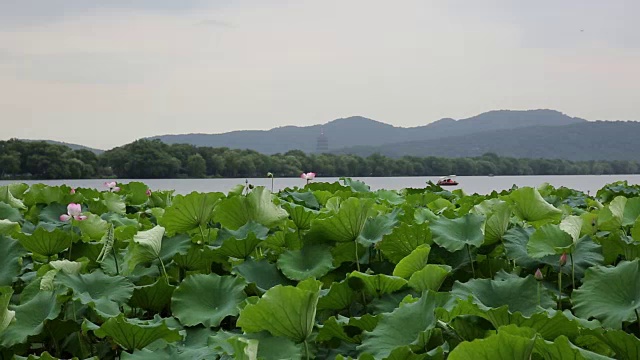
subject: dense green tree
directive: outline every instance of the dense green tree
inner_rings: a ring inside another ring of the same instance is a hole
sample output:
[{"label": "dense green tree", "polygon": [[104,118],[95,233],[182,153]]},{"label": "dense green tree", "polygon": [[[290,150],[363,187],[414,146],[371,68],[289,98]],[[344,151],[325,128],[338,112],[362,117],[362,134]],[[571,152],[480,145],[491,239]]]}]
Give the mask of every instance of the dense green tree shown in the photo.
[{"label": "dense green tree", "polygon": [[198,178],[205,177],[206,173],[206,162],[204,158],[200,154],[196,153],[197,154],[190,155],[187,159],[186,164],[187,176],[192,177]]}]

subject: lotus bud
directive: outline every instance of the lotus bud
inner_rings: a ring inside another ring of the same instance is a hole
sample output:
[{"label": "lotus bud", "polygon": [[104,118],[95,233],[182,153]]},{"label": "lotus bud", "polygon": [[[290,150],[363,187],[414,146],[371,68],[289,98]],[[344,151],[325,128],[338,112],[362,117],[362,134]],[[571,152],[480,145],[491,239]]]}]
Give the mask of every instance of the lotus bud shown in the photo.
[{"label": "lotus bud", "polygon": [[147,197],[151,197],[152,193],[151,189],[147,189],[146,191],[146,195]]},{"label": "lotus bud", "polygon": [[76,189],[75,188],[71,188],[70,190],[70,194],[72,195],[76,193]]},{"label": "lotus bud", "polygon": [[544,277],[540,269],[538,268],[535,273],[534,276],[536,280],[541,281],[542,281]]},{"label": "lotus bud", "polygon": [[559,262],[560,266],[564,266],[565,265],[567,261],[567,257],[566,253],[563,253],[560,257]]}]

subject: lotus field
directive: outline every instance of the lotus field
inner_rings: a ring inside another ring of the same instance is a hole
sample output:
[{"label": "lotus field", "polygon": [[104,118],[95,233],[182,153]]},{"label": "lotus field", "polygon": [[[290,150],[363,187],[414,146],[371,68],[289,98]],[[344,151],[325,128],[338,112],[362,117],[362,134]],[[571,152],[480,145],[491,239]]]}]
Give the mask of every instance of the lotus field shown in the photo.
[{"label": "lotus field", "polygon": [[520,188],[487,195],[465,195],[461,190],[447,191],[431,183],[421,189],[371,191],[365,184],[346,178],[337,183],[314,182],[307,176],[298,187],[272,194],[267,188],[240,185],[228,193],[193,193],[184,196],[149,188],[143,183],[107,183],[103,190],[18,184],[0,187],[0,359],[249,359],[632,359],[640,359],[640,261],[640,186],[618,183],[607,185],[594,196],[566,188]]}]

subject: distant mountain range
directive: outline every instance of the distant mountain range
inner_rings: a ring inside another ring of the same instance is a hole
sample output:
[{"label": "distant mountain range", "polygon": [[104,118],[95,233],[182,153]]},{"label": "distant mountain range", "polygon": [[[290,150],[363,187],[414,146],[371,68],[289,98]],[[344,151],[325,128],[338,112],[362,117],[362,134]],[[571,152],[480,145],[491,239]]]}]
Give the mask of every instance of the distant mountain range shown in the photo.
[{"label": "distant mountain range", "polygon": [[219,134],[188,134],[155,136],[150,139],[159,139],[168,144],[185,143],[202,146],[224,147],[255,150],[267,154],[281,153],[296,149],[308,152],[316,152],[317,137],[323,132],[328,139],[330,151],[345,151],[339,149],[361,146],[374,147],[400,143],[438,139],[500,130],[517,129],[534,126],[560,126],[588,122],[583,119],[570,117],[557,111],[550,110],[504,111],[491,111],[463,120],[443,119],[419,127],[397,127],[381,122],[358,116],[334,120],[325,124],[302,127],[292,126],[280,127],[263,131],[236,131]]},{"label": "distant mountain range", "polygon": [[[630,121],[591,121],[566,115],[558,111],[542,109],[523,111],[500,110],[487,112],[470,118],[457,120],[446,118],[422,126],[412,127],[398,127],[374,120],[357,116],[333,120],[323,125],[278,127],[270,130],[256,130],[236,131],[218,134],[185,134],[154,136],[147,139],[158,139],[169,144],[185,143],[198,146],[225,147],[237,149],[250,149],[267,154],[283,153],[292,150],[300,150],[311,153],[316,152],[317,139],[322,133],[328,140],[330,153],[366,156],[377,153],[391,157],[414,156],[471,157],[490,152],[503,156],[534,158],[558,158],[570,160],[640,160],[640,122]],[[61,143],[74,148],[84,148],[98,153],[102,151],[77,145]]]}]

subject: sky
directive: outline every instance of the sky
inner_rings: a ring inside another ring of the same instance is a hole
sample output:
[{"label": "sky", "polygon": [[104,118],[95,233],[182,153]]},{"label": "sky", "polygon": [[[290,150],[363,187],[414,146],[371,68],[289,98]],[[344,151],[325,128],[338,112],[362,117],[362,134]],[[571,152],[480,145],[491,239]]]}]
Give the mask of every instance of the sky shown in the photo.
[{"label": "sky", "polygon": [[548,108],[591,120],[640,120],[640,21],[640,0],[545,0],[529,1],[495,0],[201,0],[0,0],[0,138],[50,139],[107,149],[149,136],[182,133],[212,133],[293,125],[303,126],[324,123],[337,118],[359,115],[403,127],[424,125],[444,117],[460,119],[497,109],[519,110]]}]

